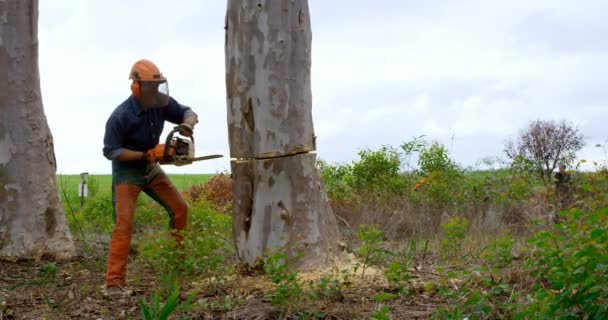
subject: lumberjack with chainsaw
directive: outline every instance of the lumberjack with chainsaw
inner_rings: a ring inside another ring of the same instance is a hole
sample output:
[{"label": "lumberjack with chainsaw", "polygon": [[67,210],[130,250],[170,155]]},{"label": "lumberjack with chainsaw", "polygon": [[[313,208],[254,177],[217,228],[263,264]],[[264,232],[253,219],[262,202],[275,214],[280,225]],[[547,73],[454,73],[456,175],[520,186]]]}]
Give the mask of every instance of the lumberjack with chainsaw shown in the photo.
[{"label": "lumberjack with chainsaw", "polygon": [[136,200],[139,194],[143,191],[166,209],[170,220],[170,228],[175,230],[176,239],[180,244],[182,239],[178,232],[185,229],[187,225],[188,207],[181,195],[157,163],[171,163],[178,157],[193,157],[193,143],[190,148],[187,155],[177,153],[181,148],[176,148],[175,139],[167,139],[167,144],[158,144],[165,120],[178,125],[175,131],[186,137],[192,137],[194,125],[198,122],[196,114],[188,107],[182,105],[169,96],[167,79],[161,73],[155,64],[148,60],[142,59],[133,64],[129,77],[132,82],[131,87],[132,95],[115,109],[106,123],[103,153],[105,157],[112,161],[112,189],[115,226],[113,231],[107,266],[105,285],[107,289],[122,289],[126,284],[126,268],[132,233]]}]

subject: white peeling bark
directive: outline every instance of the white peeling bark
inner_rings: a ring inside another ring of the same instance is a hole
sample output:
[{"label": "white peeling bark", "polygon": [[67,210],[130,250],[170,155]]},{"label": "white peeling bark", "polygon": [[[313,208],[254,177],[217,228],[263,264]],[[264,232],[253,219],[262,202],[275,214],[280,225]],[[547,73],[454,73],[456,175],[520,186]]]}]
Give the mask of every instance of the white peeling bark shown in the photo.
[{"label": "white peeling bark", "polygon": [[267,159],[232,161],[233,189],[233,231],[239,260],[249,266],[256,266],[267,250],[285,249],[289,258],[299,253],[304,255],[294,262],[293,266],[304,268],[321,265],[328,265],[336,255],[336,246],[338,238],[337,224],[326,197],[319,170],[315,164],[315,154],[308,153],[294,156]]},{"label": "white peeling bark", "polygon": [[307,152],[315,150],[315,141],[312,120],[312,103],[310,78],[311,56],[311,33],[307,0],[280,1],[276,0],[229,0],[226,18],[226,80],[229,136],[231,157],[238,159],[232,161],[233,193],[233,233],[239,259],[245,266],[256,267],[266,251],[285,250],[289,256],[304,254],[291,265],[300,268],[325,267],[337,256],[338,229],[335,217],[329,205],[315,161],[315,155]]},{"label": "white peeling bark", "polygon": [[236,158],[263,157],[271,157],[315,150],[315,143],[311,109],[310,69],[311,61],[311,31],[307,1],[246,0],[228,1],[226,40],[226,78],[230,150],[231,156]]},{"label": "white peeling bark", "polygon": [[39,79],[37,26],[38,20],[38,3],[34,0],[22,0],[18,1],[0,1],[0,251],[0,258],[11,259],[37,259],[46,256],[62,259],[74,256],[75,248],[66,223],[65,213],[58,197],[56,182],[56,165],[51,134],[47,123],[42,104]]}]

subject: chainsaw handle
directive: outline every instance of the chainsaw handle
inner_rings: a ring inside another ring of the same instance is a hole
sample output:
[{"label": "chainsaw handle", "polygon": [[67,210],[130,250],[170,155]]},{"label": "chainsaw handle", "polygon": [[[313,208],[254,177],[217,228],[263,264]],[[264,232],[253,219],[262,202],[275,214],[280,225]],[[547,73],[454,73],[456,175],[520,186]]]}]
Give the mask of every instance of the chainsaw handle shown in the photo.
[{"label": "chainsaw handle", "polygon": [[[181,125],[177,125],[169,132],[166,138],[165,143],[165,147],[163,156],[166,160],[169,157],[171,144],[173,137],[175,133],[179,133],[181,130]],[[193,135],[189,137],[191,140],[194,145],[194,139]]]}]

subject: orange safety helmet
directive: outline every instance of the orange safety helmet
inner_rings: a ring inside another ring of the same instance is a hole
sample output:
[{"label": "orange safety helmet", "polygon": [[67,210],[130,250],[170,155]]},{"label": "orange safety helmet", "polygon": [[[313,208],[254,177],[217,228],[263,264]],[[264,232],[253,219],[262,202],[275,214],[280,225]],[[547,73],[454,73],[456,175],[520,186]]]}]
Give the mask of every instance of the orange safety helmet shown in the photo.
[{"label": "orange safety helmet", "polygon": [[131,90],[134,96],[141,98],[141,81],[158,82],[165,82],[166,78],[162,74],[159,69],[152,61],[145,59],[141,59],[135,63],[132,67],[129,75],[129,79],[133,81],[131,85]]}]

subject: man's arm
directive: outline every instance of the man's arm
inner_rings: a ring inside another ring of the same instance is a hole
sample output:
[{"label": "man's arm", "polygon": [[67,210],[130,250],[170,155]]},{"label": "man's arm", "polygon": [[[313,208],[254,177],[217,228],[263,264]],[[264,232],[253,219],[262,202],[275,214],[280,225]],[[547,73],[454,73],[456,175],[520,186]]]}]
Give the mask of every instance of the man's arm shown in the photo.
[{"label": "man's arm", "polygon": [[183,120],[182,122],[189,125],[193,128],[198,122],[198,118],[197,114],[190,110],[187,110],[184,114]]},{"label": "man's arm", "polygon": [[134,161],[140,161],[145,159],[145,152],[136,151],[124,148],[122,148],[122,152],[117,156],[113,159],[116,160],[125,162]]},{"label": "man's arm", "polygon": [[110,160],[125,161],[138,161],[145,160],[145,153],[143,152],[131,150],[123,147],[125,130],[118,118],[111,116],[106,123],[106,128],[104,138],[104,144],[103,153],[106,158]]}]

